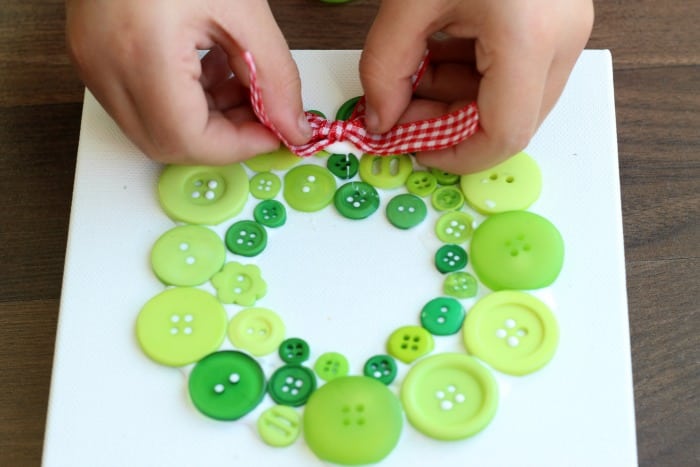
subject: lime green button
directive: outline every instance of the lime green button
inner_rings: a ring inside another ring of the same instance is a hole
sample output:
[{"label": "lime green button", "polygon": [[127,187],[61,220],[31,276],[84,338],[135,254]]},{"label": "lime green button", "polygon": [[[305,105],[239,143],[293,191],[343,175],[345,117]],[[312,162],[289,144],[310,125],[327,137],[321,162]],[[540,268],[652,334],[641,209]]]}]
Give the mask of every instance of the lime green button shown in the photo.
[{"label": "lime green button", "polygon": [[452,244],[447,244],[439,248],[435,255],[435,267],[442,273],[454,272],[466,267],[468,260],[468,254],[463,248],[458,245]]},{"label": "lime green button", "polygon": [[478,284],[476,278],[467,272],[461,271],[448,274],[445,278],[443,284],[443,292],[447,295],[462,299],[473,298],[478,293]]},{"label": "lime green button", "polygon": [[469,204],[481,213],[490,214],[514,210],[524,210],[537,200],[541,192],[542,182],[541,172],[535,160],[525,153],[521,152],[498,165],[484,171],[461,177],[461,187]]},{"label": "lime green button", "polygon": [[446,243],[458,244],[466,242],[471,236],[473,232],[473,218],[467,213],[459,211],[454,211],[442,215],[437,221],[435,229],[436,234],[439,240]]},{"label": "lime green button", "polygon": [[276,228],[285,224],[287,218],[286,209],[283,204],[276,200],[264,200],[255,207],[253,215],[255,220],[262,225],[266,227]]},{"label": "lime green button", "polygon": [[432,174],[426,171],[415,171],[408,177],[405,184],[408,191],[413,194],[421,197],[425,197],[431,195],[436,190],[438,185],[436,177]]},{"label": "lime green button", "polygon": [[265,200],[274,198],[279,193],[282,184],[280,178],[275,174],[271,172],[259,172],[250,179],[250,191],[251,195],[258,199]]},{"label": "lime green button", "polygon": [[421,325],[428,330],[431,334],[441,336],[451,335],[457,333],[462,326],[465,317],[465,313],[460,303],[453,298],[443,297],[438,297],[430,301],[423,307],[420,317]]},{"label": "lime green button", "polygon": [[393,332],[389,338],[387,346],[387,352],[394,357],[403,362],[409,364],[432,351],[434,346],[434,341],[432,335],[425,329],[419,326],[404,326]]},{"label": "lime green button", "polygon": [[398,369],[395,361],[390,355],[376,355],[369,358],[365,363],[363,370],[365,376],[375,379],[383,384],[388,385],[392,383],[397,375]]},{"label": "lime green button", "polygon": [[291,407],[280,405],[276,405],[263,412],[258,419],[257,424],[258,432],[262,440],[268,445],[274,447],[285,447],[294,443],[301,433],[301,416],[298,411]]},{"label": "lime green button", "polygon": [[278,347],[284,338],[285,332],[285,328],[283,322],[277,314],[271,310],[264,308],[248,308],[237,313],[231,320],[228,327],[228,335],[229,339],[234,346],[238,348],[246,351],[255,356],[263,356],[274,352]]},{"label": "lime green button", "polygon": [[430,437],[441,440],[455,440],[469,437],[484,429],[494,417],[498,402],[498,389],[496,381],[488,370],[468,355],[447,353],[429,357],[419,362],[410,369],[401,387],[401,398],[408,420],[417,430]]},{"label": "lime green button", "polygon": [[547,306],[536,298],[526,293],[515,291],[500,291],[486,296],[477,302],[470,310],[464,323],[463,332],[464,341],[468,352],[487,363],[497,370],[512,375],[525,375],[540,369],[550,361],[554,354],[558,343],[558,328],[555,317]]},{"label": "lime green button", "polygon": [[299,211],[306,212],[314,212],[322,209],[332,202],[336,187],[335,177],[325,168],[315,165],[308,164],[296,167],[289,171],[284,178],[284,186],[283,195],[289,206]]},{"label": "lime green button", "polygon": [[369,184],[362,182],[353,181],[342,185],[336,192],[334,196],[334,204],[339,213],[347,218],[355,220],[367,218],[379,208],[380,202],[379,194],[375,188]]},{"label": "lime green button", "polygon": [[269,386],[269,392],[272,399],[278,404],[295,407],[305,404],[308,399],[316,388],[316,379],[313,371],[306,367],[298,365],[285,365],[274,372],[270,379]]},{"label": "lime green button", "polygon": [[159,179],[158,186],[159,199],[162,207],[168,216],[175,220],[193,224],[204,224],[213,225],[218,224],[237,215],[243,209],[248,197],[249,189],[246,172],[240,164],[232,164],[219,167],[197,166],[167,166],[163,171]]},{"label": "lime green button", "polygon": [[353,154],[331,154],[327,161],[327,168],[337,177],[344,180],[350,179],[356,175],[359,169],[359,159]]},{"label": "lime green button", "polygon": [[398,399],[386,386],[371,378],[360,376],[350,376],[333,380],[321,387],[311,396],[304,410],[303,421],[304,438],[310,448],[316,456],[325,461],[346,465],[371,464],[381,461],[394,449],[399,440],[403,424],[402,410]]},{"label": "lime green button", "polygon": [[226,330],[226,313],[222,305],[210,294],[201,290],[192,288],[171,288],[155,296],[144,305],[137,318],[136,327],[137,340],[145,354],[156,362],[170,366],[183,366],[194,362],[218,348],[222,343]]},{"label": "lime green button", "polygon": [[355,97],[351,98],[346,101],[341,105],[336,114],[335,119],[344,121],[349,119],[361,97],[360,95]]},{"label": "lime green button", "polygon": [[443,186],[436,189],[431,196],[431,203],[436,210],[441,211],[451,211],[460,209],[464,203],[464,196],[460,190],[460,189],[451,185],[449,186]]},{"label": "lime green button", "polygon": [[282,146],[278,149],[268,153],[260,154],[244,162],[247,167],[256,172],[265,172],[273,170],[286,170],[292,167],[301,161],[301,158],[293,153],[286,146]]},{"label": "lime green button", "polygon": [[267,234],[264,228],[255,221],[243,220],[232,224],[227,231],[225,237],[225,242],[227,247],[232,253],[248,257],[252,257],[261,253],[267,245]]},{"label": "lime green button", "polygon": [[558,276],[562,268],[564,256],[564,242],[558,230],[547,219],[527,211],[513,211],[494,215],[486,219],[476,230],[472,239],[470,255],[473,269],[482,283],[493,290],[511,289],[516,290],[529,290],[541,288],[552,284]]},{"label": "lime green button", "polygon": [[262,370],[257,361],[242,352],[234,351],[221,351],[209,355],[196,364],[189,377],[189,392],[192,402],[198,410],[207,416],[219,420],[237,420],[253,410],[263,399],[265,392],[265,378]]},{"label": "lime green button", "polygon": [[439,169],[433,168],[429,169],[431,174],[436,177],[438,184],[445,186],[452,185],[456,185],[460,180],[460,176],[452,173],[439,170]]},{"label": "lime green button", "polygon": [[211,282],[216,289],[219,300],[223,303],[230,303],[245,306],[250,306],[265,295],[267,290],[267,285],[261,276],[260,269],[255,265],[250,264],[246,265],[235,262],[230,262],[225,265],[221,271],[212,277]]},{"label": "lime green button", "polygon": [[406,193],[395,196],[387,203],[386,212],[386,216],[390,223],[396,227],[402,229],[409,229],[421,223],[427,217],[427,209],[425,204],[421,198],[411,194]]},{"label": "lime green button", "polygon": [[217,234],[205,227],[190,225],[186,225],[173,228],[161,236],[156,242],[151,252],[151,263],[153,271],[160,280],[167,285],[186,286],[200,285],[210,279],[224,264],[226,253],[223,243]]},{"label": "lime green button", "polygon": [[364,154],[361,159],[360,164],[359,173],[362,180],[378,188],[389,189],[397,188],[405,184],[407,179],[413,170],[413,162],[410,156],[406,154],[380,156],[372,154]]},{"label": "lime green button", "polygon": [[347,376],[349,369],[349,363],[346,357],[339,353],[335,352],[328,352],[321,355],[315,362],[314,369],[320,378],[325,381],[330,381],[339,377]]},{"label": "lime green button", "polygon": [[310,348],[307,342],[300,338],[293,337],[285,340],[279,347],[279,357],[285,362],[291,364],[300,364],[308,360],[310,353]]}]

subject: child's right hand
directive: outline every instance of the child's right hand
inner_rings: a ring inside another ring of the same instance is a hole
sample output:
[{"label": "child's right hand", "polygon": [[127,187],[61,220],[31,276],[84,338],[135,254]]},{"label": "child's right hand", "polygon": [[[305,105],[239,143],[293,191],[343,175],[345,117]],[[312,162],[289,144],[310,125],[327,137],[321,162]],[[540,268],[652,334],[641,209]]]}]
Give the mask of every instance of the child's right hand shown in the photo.
[{"label": "child's right hand", "polygon": [[[310,138],[310,131],[302,110],[299,76],[284,39],[265,0],[204,0],[197,2],[174,0],[121,0],[117,1],[67,0],[67,34],[68,48],[85,84],[136,145],[150,157],[161,162],[223,164],[242,160],[258,153],[274,150],[279,146],[279,140],[254,117],[248,97],[248,70],[240,55],[249,50],[255,59],[266,110],[274,125],[292,144],[303,144]],[[200,62],[197,49],[212,49]]]}]

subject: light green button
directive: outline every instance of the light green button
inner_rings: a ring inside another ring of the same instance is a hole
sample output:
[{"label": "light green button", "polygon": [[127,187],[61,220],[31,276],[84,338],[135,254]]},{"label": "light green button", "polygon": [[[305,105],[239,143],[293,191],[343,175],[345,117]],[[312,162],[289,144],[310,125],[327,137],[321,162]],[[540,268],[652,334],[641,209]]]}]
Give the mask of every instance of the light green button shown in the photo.
[{"label": "light green button", "polygon": [[445,213],[439,218],[436,224],[435,231],[437,236],[442,242],[447,243],[457,244],[466,242],[471,236],[473,232],[473,218],[467,213],[459,211]]},{"label": "light green button", "polygon": [[212,277],[211,281],[217,291],[217,296],[222,303],[235,304],[246,306],[250,306],[265,295],[267,290],[267,285],[261,276],[260,269],[255,265],[251,264],[245,265],[235,262],[230,262],[225,265],[221,271]]},{"label": "light green button", "polygon": [[336,187],[335,177],[325,168],[315,165],[308,164],[295,167],[286,174],[284,178],[284,186],[283,195],[289,206],[298,211],[307,212],[314,212],[323,209],[332,202]]},{"label": "light green button", "polygon": [[406,179],[406,187],[409,192],[420,197],[424,197],[432,194],[436,189],[438,185],[436,177],[432,174],[426,171],[415,171]]},{"label": "light green button", "polygon": [[314,366],[314,369],[319,377],[325,381],[330,381],[340,377],[347,376],[349,369],[349,363],[346,357],[339,353],[335,352],[327,352],[318,357]]},{"label": "light green button", "polygon": [[362,180],[378,188],[389,189],[397,188],[405,184],[407,179],[413,170],[413,163],[411,157],[405,154],[380,156],[372,154],[364,154],[360,161],[359,173]]},{"label": "light green button", "polygon": [[443,285],[443,292],[448,295],[461,299],[473,298],[477,293],[478,289],[478,285],[475,277],[467,272],[461,271],[448,274],[445,278]]},{"label": "light green button", "polygon": [[432,336],[427,330],[420,326],[404,326],[393,332],[389,338],[387,345],[387,352],[394,357],[403,362],[409,364],[432,351],[434,346],[434,341]]},{"label": "light green button", "polygon": [[298,411],[291,407],[280,405],[276,405],[263,412],[258,419],[257,424],[258,432],[262,440],[267,444],[274,447],[285,447],[293,444],[301,433],[301,416]]},{"label": "light green button", "polygon": [[261,200],[272,199],[279,193],[282,184],[280,178],[275,174],[271,172],[259,172],[250,179],[250,193],[256,198]]},{"label": "light green button", "polygon": [[460,189],[455,186],[449,185],[451,186],[443,186],[436,189],[431,196],[431,202],[434,208],[439,211],[450,211],[460,209],[464,203],[464,197]]},{"label": "light green button", "polygon": [[285,328],[283,323],[279,316],[271,310],[257,307],[245,309],[237,313],[231,320],[228,327],[228,335],[229,339],[234,346],[246,351],[255,356],[263,356],[275,352],[285,336]]},{"label": "light green button", "polygon": [[256,172],[264,172],[274,170],[286,170],[292,167],[301,161],[301,158],[293,153],[286,146],[282,146],[278,149],[271,152],[258,155],[244,162],[247,167]]}]

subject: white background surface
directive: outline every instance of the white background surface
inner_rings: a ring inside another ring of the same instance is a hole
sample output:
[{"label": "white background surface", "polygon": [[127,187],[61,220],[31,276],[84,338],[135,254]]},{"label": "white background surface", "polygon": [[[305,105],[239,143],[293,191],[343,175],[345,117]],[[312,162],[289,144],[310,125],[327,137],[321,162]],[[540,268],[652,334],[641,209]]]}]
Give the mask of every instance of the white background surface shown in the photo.
[{"label": "white background surface", "polygon": [[[313,456],[301,439],[290,448],[276,449],[265,446],[254,431],[256,416],[271,403],[268,396],[262,406],[239,422],[221,422],[204,418],[189,402],[184,371],[157,365],[142,354],[134,337],[134,321],[143,303],[164,289],[149,269],[149,252],[154,240],[175,224],[162,213],[156,197],[156,181],[161,168],[138,152],[88,93],[85,99],[44,453],[44,466],[194,466],[217,465],[303,466],[326,465]],[[494,420],[482,433],[461,442],[438,442],[425,437],[405,423],[400,443],[381,465],[580,466],[636,466],[635,428],[626,297],[611,60],[608,51],[585,51],[575,69],[564,94],[527,149],[539,162],[545,182],[541,198],[529,209],[550,219],[560,230],[567,246],[563,273],[551,288],[533,293],[551,306],[560,325],[560,345],[551,363],[537,373],[518,378],[495,373],[500,388],[500,404]],[[432,233],[432,218],[409,232],[391,228],[381,213],[391,195],[383,191],[380,211],[367,220],[354,222],[339,217],[332,207],[311,215],[289,211],[288,224],[277,230],[269,229],[269,247],[260,257],[247,261],[259,264],[269,292],[258,304],[276,310],[284,319],[288,336],[301,336],[312,344],[312,360],[327,350],[346,354],[356,375],[367,357],[384,351],[385,338],[400,325],[417,324],[421,305],[440,294],[441,278],[432,265],[432,256],[440,244]],[[358,51],[297,51],[295,55],[303,79],[305,108],[317,108],[332,116],[343,101],[361,93],[357,72]],[[436,349],[464,351],[460,336],[436,338]],[[275,356],[260,360],[268,376],[280,362]],[[253,198],[239,218],[252,218]],[[406,367],[391,388],[397,392]],[[222,235],[230,222],[216,228]],[[475,300],[462,301],[467,310]]]}]

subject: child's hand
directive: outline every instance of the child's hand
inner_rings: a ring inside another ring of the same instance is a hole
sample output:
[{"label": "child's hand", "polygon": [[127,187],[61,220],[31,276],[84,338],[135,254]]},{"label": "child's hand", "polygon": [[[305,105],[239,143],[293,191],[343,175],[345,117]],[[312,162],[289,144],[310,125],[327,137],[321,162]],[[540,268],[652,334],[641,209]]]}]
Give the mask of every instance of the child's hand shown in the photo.
[{"label": "child's hand", "polygon": [[[234,162],[279,147],[278,139],[257,121],[250,108],[247,88],[248,70],[241,57],[243,51],[250,51],[256,61],[260,87],[264,90],[265,106],[272,121],[287,139],[296,144],[303,144],[310,136],[310,130],[303,115],[298,72],[286,44],[265,0],[203,0],[198,2],[174,0],[119,0],[115,1],[67,0],[67,39],[70,52],[86,85],[137,146],[152,158],[162,162],[222,164]],[[200,63],[196,49],[212,49]]]},{"label": "child's hand", "polygon": [[[590,0],[383,0],[379,13],[369,33],[360,64],[360,72],[369,110],[367,123],[370,130],[378,133],[387,132],[395,123],[439,116],[476,100],[480,111],[480,130],[468,140],[450,149],[419,154],[421,164],[457,173],[475,172],[496,164],[523,149],[554,105],[562,91],[571,70],[590,34],[593,20],[593,6]],[[424,100],[411,100],[411,78],[427,47],[431,50],[431,64],[415,94]]]}]

